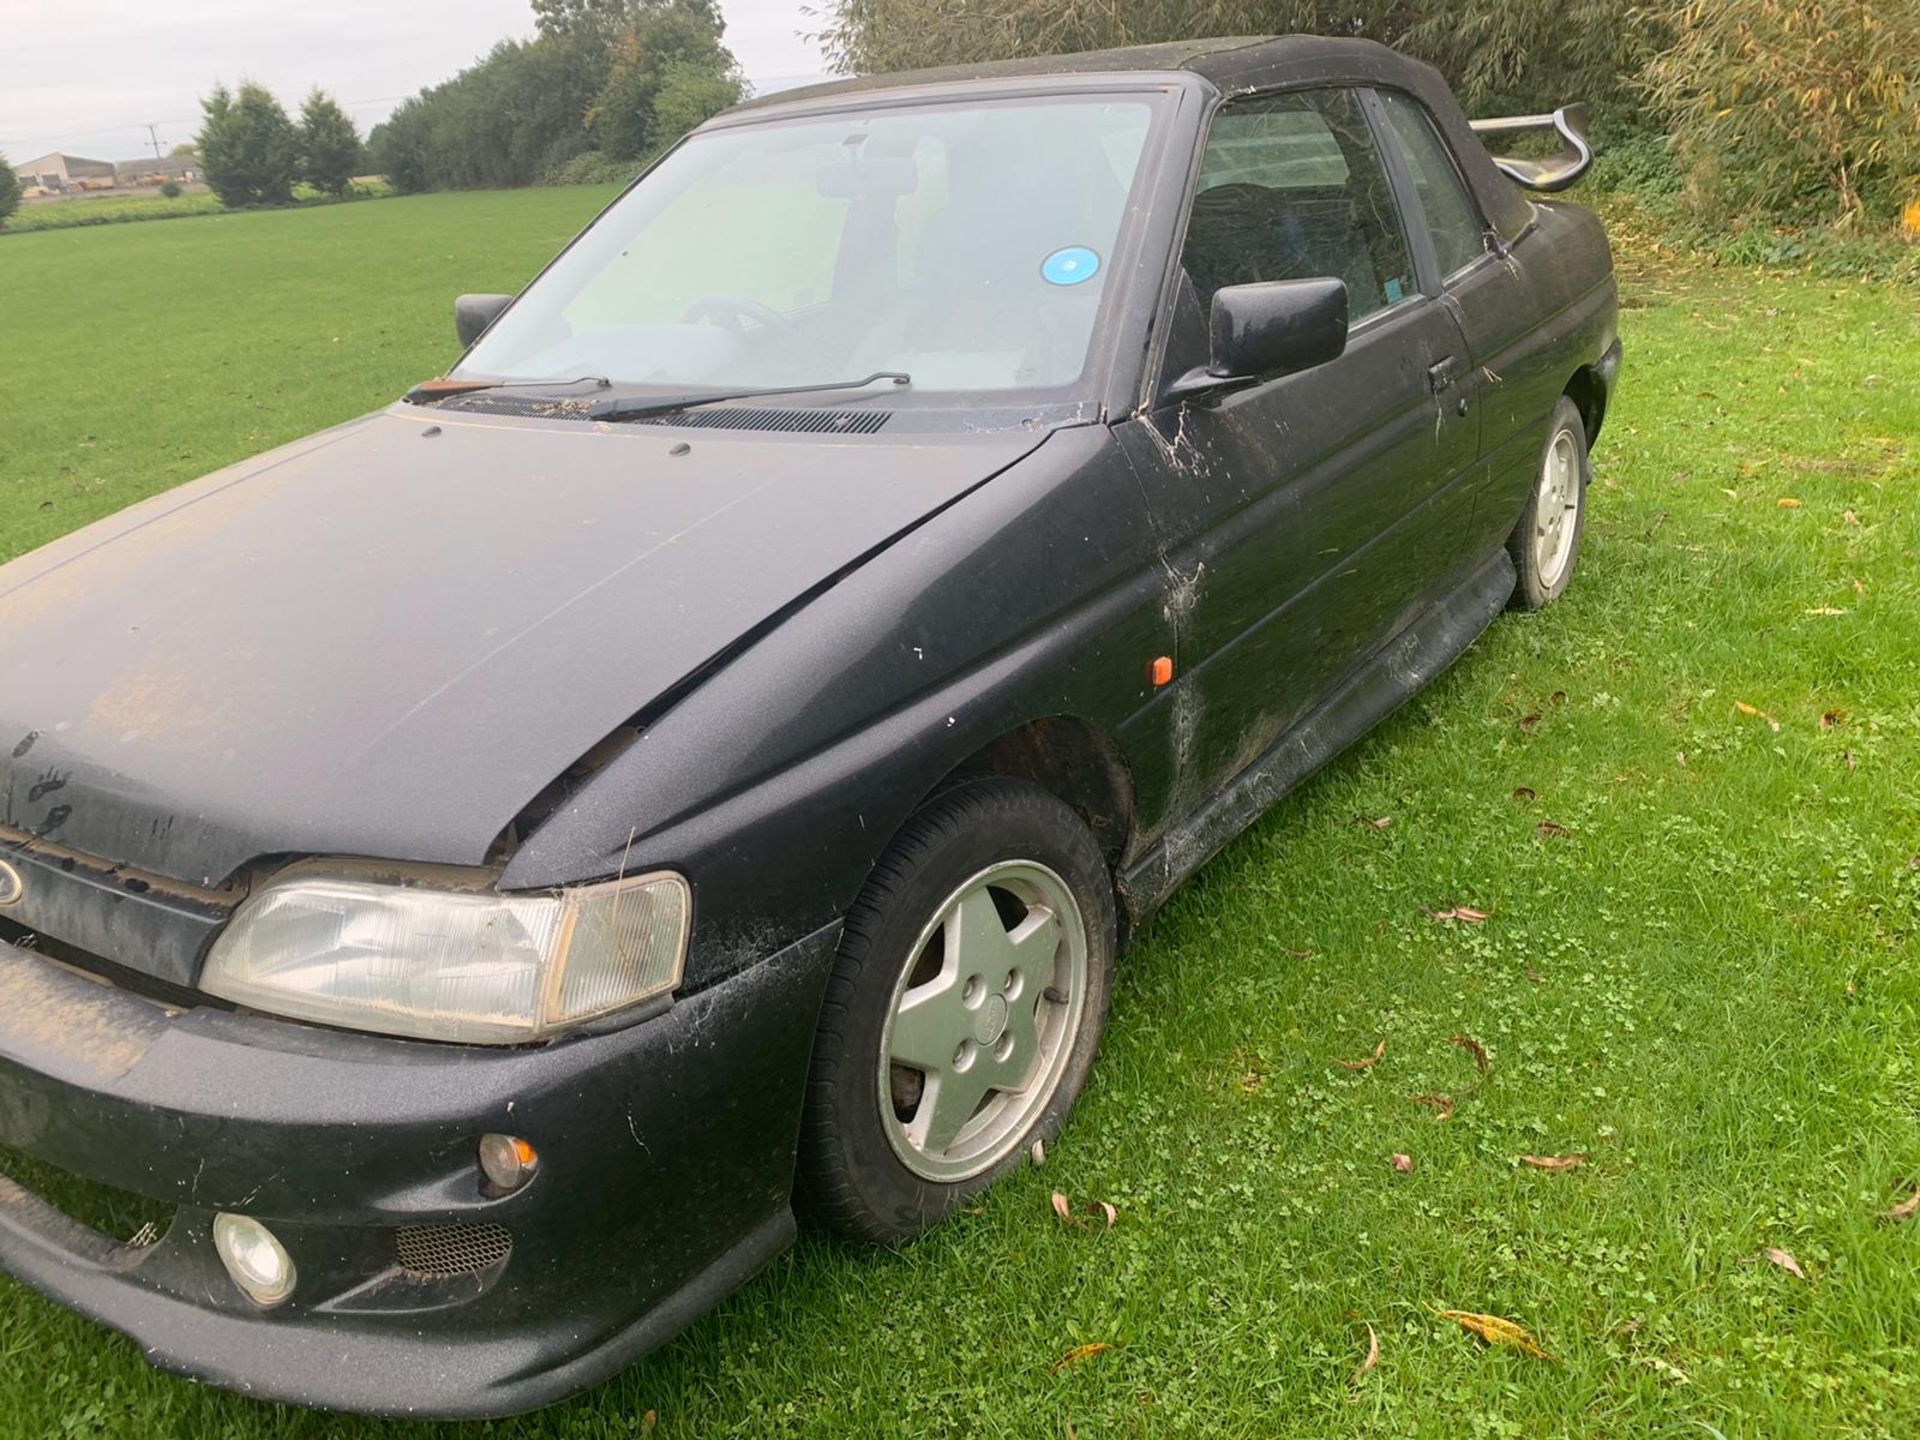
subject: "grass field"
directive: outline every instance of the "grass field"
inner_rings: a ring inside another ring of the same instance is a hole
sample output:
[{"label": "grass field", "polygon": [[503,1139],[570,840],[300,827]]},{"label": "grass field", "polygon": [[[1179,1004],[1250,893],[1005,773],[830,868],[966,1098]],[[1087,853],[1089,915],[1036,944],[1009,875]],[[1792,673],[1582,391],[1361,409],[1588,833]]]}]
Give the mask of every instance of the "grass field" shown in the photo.
[{"label": "grass field", "polygon": [[[573,1404],[465,1433],[504,1436],[982,1436],[1911,1437],[1920,1433],[1920,1222],[1878,1219],[1920,1175],[1920,454],[1920,317],[1911,291],[1700,268],[1636,250],[1623,255],[1627,374],[1601,446],[1580,578],[1548,613],[1504,619],[1443,679],[1229,850],[1172,903],[1123,967],[1103,1058],[1075,1120],[1045,1161],[912,1250],[875,1254],[812,1238],[674,1345]],[[27,236],[0,242],[0,556],[12,555],[163,486],[378,404],[452,358],[451,295],[515,287],[607,193],[541,189]],[[247,1436],[427,1433],[268,1407],[149,1373],[128,1344],[0,1281],[0,1435]],[[1553,1358],[1487,1348],[1436,1309],[1490,1312],[1525,1325]],[[1118,1224],[1061,1225],[1048,1204],[1051,1191],[1116,1206]],[[1590,1157],[1560,1173],[1526,1166],[1521,1155]],[[1490,913],[1481,923],[1427,917],[1457,904]]]},{"label": "grass field", "polygon": [[[223,205],[210,191],[187,191],[171,197],[154,192],[109,195],[103,198],[71,199],[25,204],[4,222],[4,234],[86,227],[127,222],[194,217],[223,213]],[[304,185],[295,188],[296,205],[309,207],[339,202]],[[391,193],[384,181],[357,188],[348,199],[379,198]]]}]

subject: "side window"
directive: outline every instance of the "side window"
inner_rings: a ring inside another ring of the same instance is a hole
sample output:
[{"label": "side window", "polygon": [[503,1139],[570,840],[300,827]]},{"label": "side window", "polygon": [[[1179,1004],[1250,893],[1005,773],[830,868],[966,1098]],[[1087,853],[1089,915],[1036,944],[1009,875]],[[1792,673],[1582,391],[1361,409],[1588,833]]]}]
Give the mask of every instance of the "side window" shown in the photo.
[{"label": "side window", "polygon": [[1217,289],[1228,285],[1330,276],[1346,280],[1354,322],[1417,292],[1406,236],[1383,165],[1355,93],[1344,90],[1298,92],[1227,104],[1215,115],[1203,156],[1183,257],[1203,312]]},{"label": "side window", "polygon": [[1465,187],[1449,151],[1423,106],[1407,96],[1385,90],[1378,92],[1386,112],[1394,144],[1410,170],[1420,196],[1442,274],[1448,276],[1479,258],[1486,250],[1486,229],[1474,202]]}]

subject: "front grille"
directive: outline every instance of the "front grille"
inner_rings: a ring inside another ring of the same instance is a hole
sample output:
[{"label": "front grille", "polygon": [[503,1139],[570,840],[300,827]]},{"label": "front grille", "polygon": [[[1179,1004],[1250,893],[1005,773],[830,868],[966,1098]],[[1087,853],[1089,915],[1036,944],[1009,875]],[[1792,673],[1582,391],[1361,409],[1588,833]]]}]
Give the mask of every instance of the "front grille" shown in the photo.
[{"label": "front grille", "polygon": [[414,1277],[444,1279],[480,1273],[504,1263],[512,1251],[512,1233],[498,1224],[451,1224],[405,1226],[395,1232],[396,1255],[399,1266]]},{"label": "front grille", "polygon": [[152,1199],[84,1179],[5,1146],[0,1146],[0,1175],[74,1221],[119,1244],[137,1249],[154,1244],[166,1233],[174,1218],[174,1207]]}]

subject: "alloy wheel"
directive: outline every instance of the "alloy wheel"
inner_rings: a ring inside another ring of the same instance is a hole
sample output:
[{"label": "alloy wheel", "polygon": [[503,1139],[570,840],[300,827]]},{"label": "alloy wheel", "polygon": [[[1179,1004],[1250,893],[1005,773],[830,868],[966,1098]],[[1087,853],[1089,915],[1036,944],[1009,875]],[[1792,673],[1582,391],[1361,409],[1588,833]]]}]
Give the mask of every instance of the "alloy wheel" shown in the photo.
[{"label": "alloy wheel", "polygon": [[1081,909],[1063,878],[1043,865],[1018,859],[990,866],[965,881],[937,908],[903,963],[882,1037],[879,1086],[883,1128],[899,1160],[918,1177],[938,1183],[956,1183],[988,1171],[1016,1147],[1059,1087],[1087,999],[1089,946]]}]

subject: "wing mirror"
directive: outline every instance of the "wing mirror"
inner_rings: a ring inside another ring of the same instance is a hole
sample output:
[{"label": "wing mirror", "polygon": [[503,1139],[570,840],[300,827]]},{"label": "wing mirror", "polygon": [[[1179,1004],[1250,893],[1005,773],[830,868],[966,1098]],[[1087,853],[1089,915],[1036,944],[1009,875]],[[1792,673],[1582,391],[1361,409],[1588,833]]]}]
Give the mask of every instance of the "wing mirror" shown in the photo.
[{"label": "wing mirror", "polygon": [[1243,387],[1318,366],[1343,354],[1350,322],[1346,283],[1333,277],[1225,286],[1214,293],[1210,309],[1210,363],[1181,376],[1170,388],[1169,399],[1194,399]]},{"label": "wing mirror", "polygon": [[462,294],[455,302],[455,321],[458,337],[463,347],[470,347],[493,322],[511,301],[512,297],[504,294]]}]

